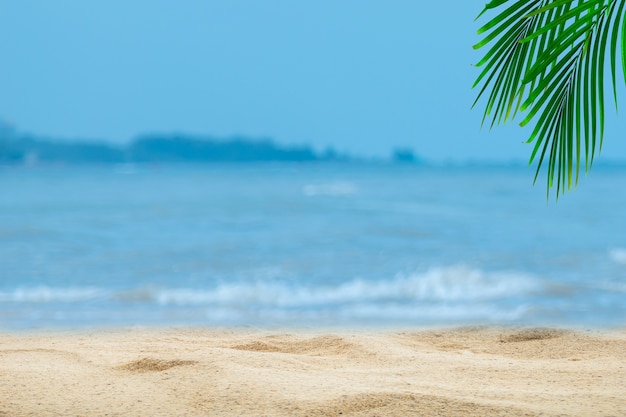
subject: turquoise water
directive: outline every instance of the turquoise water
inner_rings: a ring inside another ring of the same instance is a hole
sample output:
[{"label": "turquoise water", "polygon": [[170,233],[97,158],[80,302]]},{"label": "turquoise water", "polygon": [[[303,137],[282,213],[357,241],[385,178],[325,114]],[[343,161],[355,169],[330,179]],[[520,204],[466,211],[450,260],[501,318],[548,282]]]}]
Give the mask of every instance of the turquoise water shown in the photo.
[{"label": "turquoise water", "polygon": [[547,204],[543,184],[532,187],[532,168],[436,168],[366,164],[276,165],[0,168],[0,329],[21,329],[132,325],[405,326],[484,324],[518,324],[605,327],[626,325],[626,236],[624,229],[626,198],[626,169],[596,168],[575,192]]}]

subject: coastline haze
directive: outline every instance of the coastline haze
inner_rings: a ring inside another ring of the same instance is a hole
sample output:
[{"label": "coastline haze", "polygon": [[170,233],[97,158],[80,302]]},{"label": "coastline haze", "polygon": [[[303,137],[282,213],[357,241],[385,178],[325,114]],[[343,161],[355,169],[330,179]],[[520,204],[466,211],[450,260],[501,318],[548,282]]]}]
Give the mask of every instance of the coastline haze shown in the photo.
[{"label": "coastline haze", "polygon": [[[532,148],[521,143],[529,133],[513,124],[493,130],[480,129],[481,111],[469,109],[477,92],[469,88],[479,71],[471,67],[481,55],[471,49],[478,24],[473,21],[484,1],[458,2],[441,21],[440,6],[406,1],[380,2],[318,2],[298,3],[276,0],[262,2],[149,1],[89,3],[73,0],[57,3],[34,0],[4,2],[0,19],[0,49],[5,65],[1,79],[0,115],[22,131],[41,136],[126,143],[140,134],[181,132],[194,135],[268,137],[283,145],[306,144],[319,151],[329,147],[363,157],[386,157],[394,146],[410,147],[426,160],[527,160]],[[616,118],[607,110],[608,124],[603,158],[626,159],[626,142],[619,142]]]}]

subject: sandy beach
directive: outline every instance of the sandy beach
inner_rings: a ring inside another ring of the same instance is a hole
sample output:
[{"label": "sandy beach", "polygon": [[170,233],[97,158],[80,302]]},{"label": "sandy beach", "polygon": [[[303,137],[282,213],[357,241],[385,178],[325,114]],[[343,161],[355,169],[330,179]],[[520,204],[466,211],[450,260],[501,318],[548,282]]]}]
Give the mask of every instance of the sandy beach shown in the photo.
[{"label": "sandy beach", "polygon": [[0,416],[349,416],[626,416],[626,331],[571,332],[567,330],[470,328],[416,331],[347,331],[228,329],[134,329],[73,333],[5,333],[0,335]]}]

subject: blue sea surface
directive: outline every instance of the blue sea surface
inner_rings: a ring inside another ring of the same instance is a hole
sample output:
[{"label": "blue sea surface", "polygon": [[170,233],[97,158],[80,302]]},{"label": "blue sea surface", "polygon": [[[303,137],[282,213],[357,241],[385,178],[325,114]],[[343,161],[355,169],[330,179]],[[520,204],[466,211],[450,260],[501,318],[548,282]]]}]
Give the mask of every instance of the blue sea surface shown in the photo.
[{"label": "blue sea surface", "polygon": [[557,201],[546,200],[544,183],[532,186],[533,169],[526,167],[427,167],[411,165],[309,163],[305,164],[247,164],[191,166],[0,167],[0,329],[81,328],[99,326],[172,325],[329,326],[416,326],[481,324],[550,325],[581,327],[609,327],[626,325],[626,168],[595,168],[578,189]]}]

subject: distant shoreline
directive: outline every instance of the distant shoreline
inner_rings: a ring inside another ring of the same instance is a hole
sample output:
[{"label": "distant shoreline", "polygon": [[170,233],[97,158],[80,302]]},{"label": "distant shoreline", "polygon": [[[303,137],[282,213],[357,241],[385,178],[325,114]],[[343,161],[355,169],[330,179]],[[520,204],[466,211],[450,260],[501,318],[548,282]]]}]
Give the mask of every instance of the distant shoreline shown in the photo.
[{"label": "distant shoreline", "polygon": [[252,139],[237,137],[223,139],[176,134],[168,135],[155,134],[141,136],[126,145],[116,146],[105,142],[85,141],[59,141],[29,136],[12,135],[0,137],[0,163],[33,165],[41,163],[137,163],[216,162],[296,161],[341,160],[349,158],[330,149],[322,153],[317,153],[307,146],[280,146],[267,139]]}]

